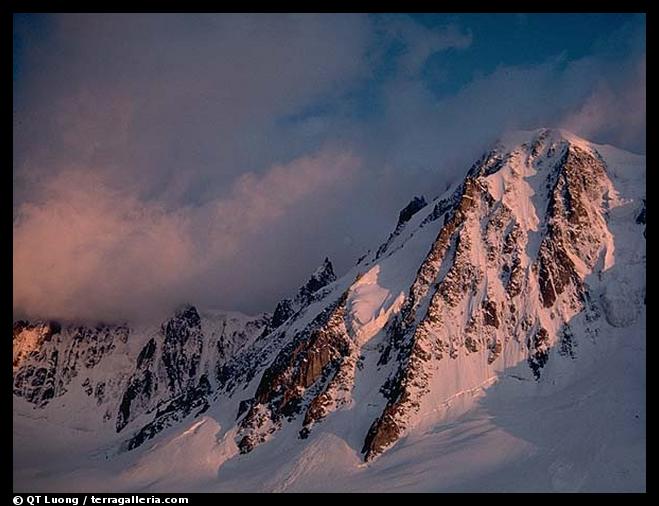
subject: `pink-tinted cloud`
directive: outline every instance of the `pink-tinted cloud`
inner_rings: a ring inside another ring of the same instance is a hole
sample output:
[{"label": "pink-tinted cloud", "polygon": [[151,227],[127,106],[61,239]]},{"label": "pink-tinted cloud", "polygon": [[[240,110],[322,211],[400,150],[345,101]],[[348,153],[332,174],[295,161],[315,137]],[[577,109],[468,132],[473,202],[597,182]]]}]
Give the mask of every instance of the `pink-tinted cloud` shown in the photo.
[{"label": "pink-tinted cloud", "polygon": [[[285,217],[290,210],[316,195],[348,181],[360,162],[350,154],[328,150],[281,165],[276,165],[261,175],[245,174],[234,183],[227,196],[198,207],[167,209],[157,202],[143,200],[133,191],[116,189],[92,171],[65,170],[43,183],[34,202],[21,204],[14,215],[14,310],[16,314],[69,319],[135,319],[162,315],[183,301],[203,299],[205,295],[189,281],[210,271],[217,272],[218,263],[231,262],[237,253],[249,254],[250,242],[254,235],[264,232],[271,224]],[[200,302],[208,304],[213,301],[207,299]]]},{"label": "pink-tinted cloud", "polygon": [[646,111],[646,62],[644,56],[633,71],[624,81],[623,85],[615,88],[605,82],[599,83],[594,91],[575,112],[570,113],[563,119],[562,126],[583,136],[590,139],[606,138],[608,142],[617,146],[625,146],[635,142],[641,150],[645,151]]}]

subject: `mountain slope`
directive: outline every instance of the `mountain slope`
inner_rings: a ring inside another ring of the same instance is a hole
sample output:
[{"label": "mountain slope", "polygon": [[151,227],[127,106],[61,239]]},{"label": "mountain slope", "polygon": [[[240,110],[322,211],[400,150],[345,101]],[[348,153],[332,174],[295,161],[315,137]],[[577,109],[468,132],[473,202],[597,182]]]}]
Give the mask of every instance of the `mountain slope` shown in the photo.
[{"label": "mountain slope", "polygon": [[[81,461],[107,456],[99,472],[121,489],[203,488],[213,490],[331,490],[340,480],[348,489],[365,490],[384,485],[389,490],[556,489],[642,488],[644,483],[644,410],[645,282],[645,159],[610,147],[595,145],[564,131],[542,130],[509,134],[472,166],[463,182],[430,202],[417,196],[402,211],[388,240],[338,280],[328,259],[294,297],[281,301],[272,315],[241,323],[252,329],[216,347],[208,344],[210,333],[196,309],[187,306],[154,332],[116,326],[81,337],[70,329],[56,331],[57,325],[14,324],[15,419],[21,439],[45,422],[71,426],[70,408],[87,394],[106,410],[104,422],[89,422],[89,443],[79,443]],[[505,470],[521,468],[523,461],[538,477],[534,483],[519,483]],[[106,384],[112,402],[98,401],[97,391],[104,377],[120,378]],[[170,454],[194,456],[203,453],[204,462],[171,462]],[[624,455],[622,478],[605,457]],[[590,466],[591,473],[576,479],[570,469],[581,464]],[[607,433],[613,423],[632,424],[613,438]],[[19,447],[14,461],[29,463],[30,450]],[[601,428],[593,433],[603,442],[585,436],[583,423]],[[469,484],[468,475],[488,476],[480,485]],[[167,477],[174,470],[187,478],[178,484]],[[55,351],[66,355],[65,366],[50,348],[60,339]],[[90,380],[73,373],[92,368]],[[453,458],[464,463],[459,472],[448,462]],[[552,446],[571,457],[548,455]],[[559,437],[566,429],[575,431],[575,439]],[[608,362],[618,368],[615,373],[602,371]],[[136,333],[141,346],[128,350]],[[562,410],[575,416],[567,425]],[[531,422],[539,426],[537,434],[527,428]],[[605,374],[610,396],[600,383]],[[33,412],[42,413],[46,420],[34,420]],[[492,450],[477,453],[478,444]],[[17,483],[32,475],[27,469]],[[622,404],[614,395],[628,395]]]}]

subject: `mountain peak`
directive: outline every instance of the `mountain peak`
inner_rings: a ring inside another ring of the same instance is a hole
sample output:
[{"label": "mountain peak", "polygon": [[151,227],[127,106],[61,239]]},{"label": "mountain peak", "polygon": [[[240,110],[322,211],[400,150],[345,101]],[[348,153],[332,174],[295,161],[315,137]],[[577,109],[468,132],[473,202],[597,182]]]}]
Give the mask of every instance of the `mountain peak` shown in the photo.
[{"label": "mountain peak", "polygon": [[400,234],[407,224],[412,218],[415,215],[421,210],[427,206],[427,202],[424,196],[414,196],[410,202],[400,211],[398,221],[394,230],[389,236],[387,240],[379,247],[376,253],[376,259],[381,257],[388,249],[392,243]]},{"label": "mountain peak", "polygon": [[312,295],[337,279],[331,262],[328,257],[325,257],[323,263],[314,271],[309,279],[299,290],[295,298],[295,302],[301,307],[309,303]]},{"label": "mountain peak", "polygon": [[273,314],[269,329],[270,331],[276,329],[294,315],[307,306],[314,300],[315,294],[323,288],[337,279],[333,269],[333,265],[327,256],[323,262],[312,274],[306,283],[299,288],[294,298],[283,298],[277,305]]},{"label": "mountain peak", "polygon": [[174,318],[179,319],[189,319],[198,320],[200,317],[199,313],[197,309],[193,304],[186,303],[177,307],[174,313]]},{"label": "mountain peak", "polygon": [[400,212],[397,227],[408,221],[419,211],[424,208],[427,204],[426,198],[422,195],[420,196],[416,196],[409,202],[407,206],[403,208]]},{"label": "mountain peak", "polygon": [[512,130],[501,135],[495,144],[495,148],[500,151],[511,152],[522,146],[536,146],[554,144],[558,144],[562,142],[566,142],[588,150],[593,146],[593,143],[567,130],[560,128],[545,128],[530,130]]},{"label": "mountain peak", "polygon": [[326,285],[336,280],[336,276],[334,272],[333,265],[329,258],[330,257],[325,257],[323,263],[312,273],[311,277],[305,286],[309,287],[312,291],[316,291]]}]

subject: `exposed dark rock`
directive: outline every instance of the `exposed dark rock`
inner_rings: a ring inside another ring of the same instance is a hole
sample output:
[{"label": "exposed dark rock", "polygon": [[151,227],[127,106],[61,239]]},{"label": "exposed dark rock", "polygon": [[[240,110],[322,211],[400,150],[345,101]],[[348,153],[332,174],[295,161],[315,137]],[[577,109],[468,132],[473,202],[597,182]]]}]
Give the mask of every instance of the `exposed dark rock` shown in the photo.
[{"label": "exposed dark rock", "polygon": [[[647,200],[643,199],[643,205],[641,210],[634,221],[638,224],[646,224],[646,201]],[[646,229],[644,228],[643,234],[645,238],[646,236]]]},{"label": "exposed dark rock", "polygon": [[343,397],[343,393],[348,392],[352,389],[354,379],[353,375],[355,367],[358,367],[359,361],[359,357],[349,353],[339,358],[337,362],[331,367],[327,367],[323,373],[324,378],[318,389],[319,393],[309,402],[303,423],[303,428],[300,432],[300,437],[303,438],[309,434],[311,427],[319,422],[331,411],[349,402]]},{"label": "exposed dark rock", "polygon": [[205,412],[209,407],[208,397],[211,392],[211,386],[206,376],[203,375],[196,386],[188,389],[182,394],[174,398],[158,409],[152,421],[141,428],[129,439],[122,444],[122,449],[130,451],[140,446],[147,440],[152,438],[164,429],[173,425],[181,421],[191,414],[196,410],[195,417]]},{"label": "exposed dark rock", "polygon": [[153,396],[157,388],[157,380],[152,371],[145,369],[133,376],[124,393],[120,404],[116,422],[116,431],[119,432],[136,416],[132,409],[133,404],[137,402],[142,405],[147,404]]},{"label": "exposed dark rock", "polygon": [[[13,325],[14,355],[13,359],[14,375],[13,393],[40,407],[46,405],[54,398],[66,393],[68,383],[83,370],[93,368],[115,348],[117,342],[127,340],[128,329],[121,325],[110,326],[100,325],[96,327],[70,326],[64,329],[61,324],[55,321],[31,323],[26,321],[18,321]],[[93,387],[89,384],[83,387],[86,392]],[[24,342],[31,343],[25,348]]]},{"label": "exposed dark rock", "polygon": [[[120,403],[116,423],[116,429],[119,433],[130,421],[140,414],[150,412],[158,402],[173,403],[175,399],[186,399],[198,392],[197,375],[199,371],[204,338],[201,328],[201,317],[194,306],[184,306],[169,320],[161,326],[162,348],[157,354],[158,346],[153,337],[147,342],[137,357],[135,371],[129,380]],[[164,424],[153,422],[147,431],[153,432]],[[167,392],[162,391],[160,377],[165,377]]]},{"label": "exposed dark rock", "polygon": [[[382,391],[388,402],[381,416],[374,421],[365,440],[363,452],[368,461],[395,441],[405,429],[407,414],[415,409],[428,387],[427,377],[429,373],[422,364],[433,356],[440,361],[446,354],[455,359],[463,348],[468,353],[480,352],[482,343],[486,342],[488,364],[492,364],[503,352],[503,343],[493,332],[505,323],[505,329],[512,334],[532,331],[535,320],[528,314],[519,321],[514,304],[509,315],[500,314],[497,301],[488,297],[482,303],[482,319],[468,321],[463,338],[453,337],[451,343],[438,340],[445,317],[461,317],[462,313],[453,315],[463,298],[476,296],[483,279],[483,271],[470,260],[471,241],[482,239],[486,246],[487,260],[494,267],[500,267],[508,301],[522,293],[526,285],[526,270],[520,258],[524,252],[526,238],[511,212],[502,203],[496,204],[480,179],[499,171],[510,155],[500,155],[495,151],[485,156],[473,166],[460,190],[462,195],[447,215],[447,219],[419,270],[399,315],[393,319],[388,329],[389,342],[384,346],[378,364],[383,366],[395,357],[398,362],[396,372],[383,386]],[[549,204],[538,256],[531,270],[538,276],[540,296],[544,307],[552,307],[558,296],[570,289],[575,296],[569,299],[570,308],[578,312],[585,288],[571,256],[577,254],[590,268],[594,265],[602,240],[597,231],[588,229],[590,214],[598,212],[605,192],[603,181],[604,165],[593,155],[573,146],[545,146],[549,132],[539,135],[531,149],[532,156],[537,156],[545,149],[556,170],[548,172]],[[548,360],[551,341],[548,331],[540,326],[529,338],[529,364],[536,378]],[[478,209],[474,216],[480,217],[482,238],[471,238],[460,226]],[[430,297],[425,315],[421,319],[415,312],[434,286],[435,291]],[[447,254],[451,244],[455,244],[453,256]]]},{"label": "exposed dark rock", "polygon": [[97,401],[97,405],[101,405],[104,402],[105,398],[105,392],[106,384],[105,382],[101,382],[97,384],[95,388],[94,395]]},{"label": "exposed dark rock", "polygon": [[336,278],[331,261],[326,257],[324,260],[322,265],[315,271],[307,282],[299,290],[296,296],[295,300],[298,304],[305,305],[309,303],[313,294],[336,280]]},{"label": "exposed dark rock", "polygon": [[[387,402],[370,426],[361,451],[369,461],[395,443],[404,434],[430,388],[432,373],[459,356],[493,365],[511,339],[517,342],[509,350],[528,349],[526,360],[537,381],[549,358],[552,345],[561,356],[574,358],[576,341],[565,319],[581,311],[587,324],[598,319],[597,307],[589,302],[588,287],[582,278],[584,265],[591,269],[602,254],[602,228],[594,218],[606,217],[604,163],[595,155],[564,141],[546,143],[551,131],[545,131],[512,155],[493,150],[473,165],[466,179],[449,197],[437,202],[418,227],[443,218],[443,224],[418,270],[400,310],[392,313],[379,348],[378,370],[387,375],[380,391]],[[81,374],[83,393],[94,397],[106,421],[115,416],[115,430],[133,433],[122,445],[125,450],[136,448],[173,424],[204,412],[220,395],[229,398],[238,393],[238,446],[241,453],[247,453],[292,419],[302,424],[299,437],[305,439],[326,416],[350,401],[355,372],[364,362],[346,328],[347,292],[323,309],[302,331],[294,322],[319,306],[337,277],[328,258],[293,297],[281,300],[271,315],[254,322],[258,332],[225,326],[210,336],[203,335],[200,315],[193,306],[184,306],[143,345],[130,371],[94,384],[87,372],[128,338],[128,329],[120,326],[65,327],[53,322],[35,324],[25,321],[14,322],[14,393],[39,407],[65,392],[71,379]],[[516,164],[505,165],[511,156],[522,156],[536,168],[541,179],[536,203],[546,197],[547,209],[535,209],[542,222],[529,233],[526,222],[502,200],[495,202],[491,176],[506,166],[504,194],[509,196],[516,179],[524,177]],[[376,258],[388,253],[393,240],[427,204],[423,197],[416,197],[400,212],[395,230],[377,252]],[[524,301],[537,290],[543,307],[540,315]],[[564,324],[556,337],[541,325],[547,316],[553,320],[551,328]],[[645,199],[635,222],[645,225]],[[152,418],[140,428],[133,422],[147,415]],[[245,399],[249,390],[260,377],[252,398]]]},{"label": "exposed dark rock", "polygon": [[86,395],[91,396],[93,392],[94,391],[89,378],[86,378],[82,385],[81,385]]},{"label": "exposed dark rock", "polygon": [[155,353],[156,349],[156,345],[155,341],[152,337],[143,348],[140,352],[137,358],[136,365],[137,369],[142,368],[147,361],[152,363]]},{"label": "exposed dark rock", "polygon": [[22,397],[39,407],[45,406],[49,401],[55,397],[58,384],[56,380],[56,371],[58,363],[59,354],[57,350],[53,350],[50,354],[42,354],[43,358],[38,362],[45,365],[41,367],[29,364],[17,370],[14,374],[13,394]]},{"label": "exposed dark rock", "polygon": [[475,337],[471,335],[467,335],[465,339],[465,348],[471,353],[475,353],[479,351],[478,340],[474,338]]},{"label": "exposed dark rock", "polygon": [[423,196],[419,197],[415,196],[406,207],[400,211],[397,224],[393,232],[389,236],[387,240],[378,249],[376,253],[376,259],[381,257],[387,250],[396,237],[400,235],[406,224],[412,217],[422,209],[427,206],[427,202]]},{"label": "exposed dark rock", "polygon": [[503,166],[507,159],[506,155],[503,155],[496,150],[493,150],[487,153],[476,162],[472,166],[468,172],[468,177],[480,177],[478,176],[486,177],[499,171]]},{"label": "exposed dark rock", "polygon": [[305,284],[299,288],[293,299],[287,298],[280,301],[276,307],[269,325],[264,329],[263,336],[269,334],[283,325],[286,321],[299,314],[309,305],[313,302],[321,299],[324,295],[320,290],[336,280],[336,276],[331,261],[326,257],[320,267],[316,270]]},{"label": "exposed dark rock", "polygon": [[491,342],[488,346],[490,352],[488,356],[488,364],[493,364],[500,355],[502,351],[503,347],[501,341],[495,338]]},{"label": "exposed dark rock", "polygon": [[535,334],[529,339],[529,346],[530,354],[528,362],[536,380],[540,378],[541,369],[545,366],[549,358],[550,340],[548,331],[542,327],[539,327]]},{"label": "exposed dark rock", "polygon": [[589,218],[588,206],[599,206],[605,192],[602,182],[605,174],[605,169],[601,161],[577,147],[569,146],[558,163],[555,181],[551,194],[547,210],[547,232],[542,242],[538,257],[538,272],[542,304],[546,307],[552,306],[559,295],[563,293],[568,286],[572,286],[578,294],[583,290],[582,283],[568,251],[580,257],[589,267],[593,267],[598,259],[598,253],[602,239],[596,235]]},{"label": "exposed dark rock", "polygon": [[24,320],[18,320],[13,323],[13,339],[16,339],[19,334],[24,330],[30,326],[29,322],[28,322]]},{"label": "exposed dark rock", "polygon": [[428,204],[423,196],[415,196],[410,202],[407,206],[400,211],[397,226],[399,226],[407,222],[419,211],[424,208]]},{"label": "exposed dark rock", "polygon": [[200,363],[203,341],[203,335],[201,331],[201,320],[195,306],[188,306],[180,311],[164,325],[162,331],[164,335],[162,357],[166,372],[170,391],[175,394],[182,392],[196,376]]},{"label": "exposed dark rock", "polygon": [[218,387],[218,392],[225,392],[230,398],[239,386],[246,386],[266,365],[269,362],[273,355],[279,352],[280,347],[286,336],[285,330],[280,330],[268,334],[264,331],[252,345],[231,357],[226,362],[218,363],[215,369],[215,375]]},{"label": "exposed dark rock", "polygon": [[273,314],[271,322],[271,328],[275,329],[279,327],[292,316],[296,312],[293,308],[291,299],[284,299],[279,302]]},{"label": "exposed dark rock", "polygon": [[568,356],[571,358],[575,358],[574,349],[576,345],[574,335],[569,325],[565,324],[560,334],[560,337],[558,349],[558,353],[562,356]]},{"label": "exposed dark rock", "polygon": [[433,211],[422,221],[420,226],[423,227],[429,223],[435,221],[444,215],[444,222],[445,224],[449,216],[449,211],[452,210],[459,200],[461,196],[461,186],[449,197],[438,201],[433,208]]},{"label": "exposed dark rock", "polygon": [[248,399],[240,401],[237,414],[235,419],[239,419],[241,416],[243,414],[252,407],[253,403],[253,399]]},{"label": "exposed dark rock", "polygon": [[487,300],[482,303],[483,308],[484,324],[497,328],[499,327],[499,321],[497,317],[497,311],[495,301]]},{"label": "exposed dark rock", "polygon": [[346,292],[335,302],[318,315],[304,330],[300,332],[282,349],[273,362],[264,372],[257,388],[250,408],[240,425],[243,435],[239,445],[241,452],[248,452],[264,438],[260,428],[266,425],[268,419],[277,424],[282,416],[289,418],[300,412],[305,391],[322,378],[326,381],[339,365],[340,358],[350,354],[350,342],[345,333],[344,323]]},{"label": "exposed dark rock", "polygon": [[509,277],[505,286],[510,299],[520,294],[521,292],[524,276],[524,271],[522,267],[518,256],[513,258],[513,262]]},{"label": "exposed dark rock", "polygon": [[[479,206],[491,206],[494,202],[481,183],[469,177],[460,188],[462,194],[449,219],[440,231],[424,261],[418,271],[399,316],[393,321],[389,331],[390,344],[384,349],[380,362],[386,354],[387,359],[395,348],[398,352],[396,357],[399,364],[395,374],[383,386],[382,391],[388,401],[381,416],[373,422],[366,438],[362,451],[366,460],[372,459],[398,438],[405,426],[404,417],[408,411],[418,409],[420,396],[426,391],[428,383],[428,373],[424,364],[432,358],[431,350],[439,361],[447,353],[455,359],[457,350],[444,342],[430,341],[430,329],[441,326],[440,306],[454,307],[461,296],[475,289],[476,282],[483,276],[469,260],[470,241],[468,235],[460,233],[462,225]],[[415,329],[416,311],[421,300],[434,285],[435,290],[424,316]],[[437,279],[444,262],[451,262],[443,279]],[[452,241],[456,246],[452,258],[446,258]],[[471,340],[472,349],[477,349],[476,341]]]},{"label": "exposed dark rock", "polygon": [[378,455],[399,438],[401,431],[400,426],[396,422],[390,412],[393,408],[387,406],[381,416],[373,422],[367,434],[363,447],[361,451],[364,455],[364,459],[368,461]]}]

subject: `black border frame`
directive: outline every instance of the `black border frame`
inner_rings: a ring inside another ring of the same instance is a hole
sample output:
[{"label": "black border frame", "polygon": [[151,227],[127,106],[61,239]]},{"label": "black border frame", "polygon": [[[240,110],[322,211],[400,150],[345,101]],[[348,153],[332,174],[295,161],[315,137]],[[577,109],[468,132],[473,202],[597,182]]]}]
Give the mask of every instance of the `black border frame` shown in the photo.
[{"label": "black border frame", "polygon": [[[22,1],[12,0],[3,7],[3,33],[6,41],[5,68],[7,73],[13,60],[13,15],[17,13],[41,13],[56,12],[60,13],[87,12],[105,13],[118,12],[132,13],[155,12],[179,13],[190,12],[210,13],[219,12],[283,13],[288,12],[315,12],[324,13],[343,12],[360,13],[383,12],[430,13],[435,12],[458,13],[514,13],[518,12],[541,13],[646,13],[646,53],[652,53],[647,44],[651,39],[647,34],[650,0],[628,0],[623,2],[584,0],[553,0],[549,2],[534,2],[518,0],[506,0],[495,2],[483,0],[465,0],[461,2],[427,2],[410,0],[396,4],[392,2],[379,3],[359,1],[265,3],[215,2],[192,0],[184,2],[168,0],[154,1],[109,2],[104,0],[88,3],[65,1],[28,0]],[[125,497],[135,495],[143,497],[188,497],[190,505],[209,500],[215,502],[219,497],[213,493],[140,493],[95,494],[100,497]],[[4,171],[6,184],[2,187],[11,195],[2,201],[6,207],[7,223],[13,214],[13,136],[5,155],[12,169]],[[9,279],[4,280],[7,313],[13,313],[9,301],[13,296],[11,252],[7,246],[8,258],[4,263]],[[13,494],[13,455],[12,451],[12,472],[2,472],[5,505],[18,496],[25,498],[28,494]],[[13,382],[9,366],[11,354],[8,343],[2,353],[8,356],[2,359],[7,368],[3,393],[13,408],[11,389]],[[607,495],[644,497],[655,492],[655,487],[650,477],[651,466],[646,464],[646,494],[589,494],[595,500]],[[3,430],[2,435],[7,442],[2,447],[6,453],[13,445],[13,430]],[[84,494],[79,493],[65,494],[61,493],[45,494],[54,497],[77,497],[82,506]],[[654,439],[646,421],[646,454]],[[506,493],[497,495],[519,496],[520,500],[536,500],[525,496],[546,495],[526,493],[517,494]],[[647,339],[646,363],[654,347],[652,341]],[[13,132],[13,78],[12,89],[6,92],[12,96],[12,122],[11,127]],[[13,221],[7,224],[7,235],[12,234]],[[647,149],[646,154],[652,167],[653,157]],[[651,169],[646,175],[651,181],[654,177],[654,173]],[[651,71],[646,79],[646,85],[653,80]],[[13,315],[7,318],[7,327],[13,323]],[[9,109],[9,98],[5,98],[6,109]],[[654,415],[648,414],[648,420],[654,420]],[[377,497],[385,493],[374,493]],[[10,417],[2,417],[3,422]]]}]

